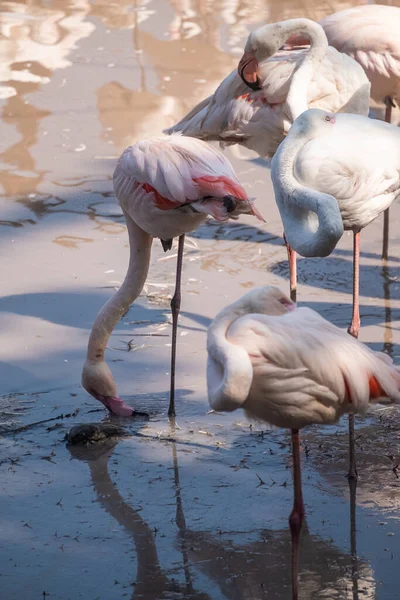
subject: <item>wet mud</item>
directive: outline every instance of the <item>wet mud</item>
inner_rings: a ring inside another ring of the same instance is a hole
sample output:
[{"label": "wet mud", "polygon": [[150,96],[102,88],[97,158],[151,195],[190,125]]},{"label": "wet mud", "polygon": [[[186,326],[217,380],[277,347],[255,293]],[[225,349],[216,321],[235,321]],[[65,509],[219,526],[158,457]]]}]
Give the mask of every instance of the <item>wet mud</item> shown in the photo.
[{"label": "wet mud", "polygon": [[[288,600],[290,596],[290,538],[287,521],[292,502],[290,441],[288,433],[251,424],[240,414],[229,416],[209,413],[205,386],[206,328],[217,311],[255,285],[274,284],[288,290],[288,272],[280,219],[273,197],[268,165],[247,151],[232,147],[226,151],[247,191],[256,198],[267,223],[246,217],[228,226],[209,221],[187,238],[184,258],[182,310],[178,334],[176,421],[168,421],[171,316],[169,306],[174,284],[177,244],[165,255],[158,241],[153,244],[151,270],[142,294],[118,325],[108,343],[107,358],[122,397],[151,418],[128,420],[112,417],[81,388],[80,377],[90,329],[97,311],[123,282],[128,261],[128,237],[122,213],[112,193],[112,172],[122,148],[140,138],[157,134],[183,116],[199,99],[207,96],[235,66],[249,30],[264,22],[299,16],[317,19],[358,2],[238,1],[121,0],[117,2],[94,0],[8,1],[0,4],[1,57],[0,82],[0,274],[2,294],[0,301],[0,517],[0,594],[9,600],[114,600],[127,599],[244,600]],[[301,542],[300,582],[301,600],[394,600],[398,598],[400,448],[398,408],[376,407],[363,419],[356,419],[358,493],[350,499],[347,478],[347,420],[328,428],[310,427],[302,433],[306,524]],[[400,211],[397,202],[391,209],[391,237],[388,263],[381,262],[382,219],[371,224],[361,235],[361,339],[376,350],[384,350],[400,363],[399,228]],[[351,317],[352,235],[345,234],[331,258],[299,260],[298,303],[311,306],[340,327],[347,327]],[[78,432],[75,445],[65,437]]]}]

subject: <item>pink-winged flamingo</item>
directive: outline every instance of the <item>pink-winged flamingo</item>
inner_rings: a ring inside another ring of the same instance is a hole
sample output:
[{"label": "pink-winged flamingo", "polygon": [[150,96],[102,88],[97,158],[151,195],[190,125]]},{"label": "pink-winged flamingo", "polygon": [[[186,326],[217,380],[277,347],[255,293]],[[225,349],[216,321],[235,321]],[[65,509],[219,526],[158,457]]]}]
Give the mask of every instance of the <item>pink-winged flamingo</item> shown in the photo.
[{"label": "pink-winged flamingo", "polygon": [[[198,104],[178,124],[166,130],[166,134],[178,132],[205,140],[217,140],[224,143],[238,143],[255,151],[262,157],[272,157],[296,117],[310,106],[315,106],[334,112],[343,111],[368,115],[369,105],[369,82],[362,68],[351,58],[329,47],[323,29],[316,23],[307,19],[292,19],[278,23],[264,25],[250,34],[246,43],[244,52],[237,69],[225,78],[213,95]],[[302,34],[311,40],[311,46],[307,50],[288,51],[278,50],[292,34]]]},{"label": "pink-winged flamingo", "polygon": [[148,273],[153,238],[160,238],[165,251],[171,249],[173,237],[179,237],[175,292],[171,302],[173,320],[172,327],[171,376],[169,415],[175,416],[174,396],[177,323],[181,298],[181,273],[185,233],[193,231],[210,215],[220,222],[238,218],[240,214],[252,214],[264,220],[239,182],[229,161],[220,151],[200,140],[175,135],[140,141],[125,149],[118,162],[113,176],[114,188],[125,217],[129,234],[130,254],[128,270],[122,285],[115,295],[105,304],[96,317],[89,339],[87,355],[82,374],[82,386],[95,398],[103,403],[110,412],[122,416],[130,416],[138,414],[118,396],[114,379],[104,357],[107,342],[112,331],[115,326],[141,292]]},{"label": "pink-winged flamingo", "polygon": [[209,326],[207,342],[208,357],[207,380],[209,403],[215,411],[232,411],[242,407],[248,416],[292,431],[294,502],[289,520],[292,538],[292,572],[293,600],[298,600],[298,557],[299,539],[305,511],[302,497],[299,428],[312,424],[333,424],[345,413],[365,413],[370,402],[391,400],[400,404],[400,373],[387,355],[371,351],[368,347],[321,317],[318,313],[308,308],[299,308],[276,287],[267,286],[253,290],[220,312]]},{"label": "pink-winged flamingo", "polygon": [[[400,192],[400,129],[392,125],[360,115],[340,114],[334,115],[318,109],[310,109],[298,117],[272,160],[271,173],[276,200],[280,211],[288,244],[302,256],[327,256],[333,251],[344,230],[352,230],[354,237],[353,262],[353,297],[352,318],[348,333],[357,338],[360,326],[359,299],[359,277],[360,231],[387,209]],[[349,478],[356,479],[353,417],[349,417],[350,461]]]},{"label": "pink-winged flamingo", "polygon": [[[400,8],[395,6],[377,5],[370,4],[352,8],[335,13],[324,18],[320,22],[327,36],[329,44],[338,50],[347,54],[357,61],[363,68],[371,84],[371,97],[377,102],[384,102],[386,106],[385,121],[391,123],[392,107],[400,104]],[[382,257],[386,261],[388,257],[389,229],[389,208],[384,213],[384,223]]]},{"label": "pink-winged flamingo", "polygon": [[[333,112],[343,112],[368,115],[370,98],[370,83],[361,66],[350,57],[329,46],[324,32],[320,25],[308,19],[291,19],[277,23],[264,25],[250,34],[237,70],[233,72],[222,82],[213,95],[201,102],[176,125],[166,130],[166,133],[178,132],[205,140],[218,140],[224,144],[238,143],[256,152],[262,157],[271,158],[296,118],[309,107],[316,107]],[[290,36],[305,36],[311,44],[309,48],[289,51],[279,50]],[[290,283],[291,297],[296,299],[295,271],[296,263],[295,254],[287,243],[284,235],[292,276]]]}]

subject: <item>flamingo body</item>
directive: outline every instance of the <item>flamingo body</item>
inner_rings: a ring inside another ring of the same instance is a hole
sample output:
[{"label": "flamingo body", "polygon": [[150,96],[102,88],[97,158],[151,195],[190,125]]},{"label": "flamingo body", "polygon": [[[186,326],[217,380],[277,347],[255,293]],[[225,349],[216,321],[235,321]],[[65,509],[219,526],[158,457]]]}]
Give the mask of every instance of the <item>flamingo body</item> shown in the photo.
[{"label": "flamingo body", "polygon": [[[193,230],[210,214],[219,221],[225,221],[243,212],[251,213],[255,211],[229,162],[220,151],[197,139],[175,135],[140,141],[125,149],[117,164],[113,178],[115,191],[122,208],[141,228],[152,236],[167,240]],[[232,198],[232,203],[223,202],[228,197]]]},{"label": "flamingo body", "polygon": [[174,382],[176,328],[180,301],[180,274],[183,251],[183,236],[203,222],[208,214],[223,222],[231,218],[236,219],[243,213],[251,213],[263,220],[260,214],[240,184],[230,163],[222,153],[200,140],[175,135],[142,141],[126,149],[118,161],[113,178],[115,192],[125,215],[129,235],[130,255],[128,270],[122,285],[116,294],[106,303],[97,316],[90,335],[87,354],[82,375],[82,386],[94,397],[103,403],[110,412],[122,416],[131,416],[136,412],[119,397],[112,374],[104,358],[107,341],[115,326],[141,292],[148,273],[153,237],[160,237],[165,251],[171,248],[172,238],[180,236],[177,269],[177,288],[171,305],[173,313],[173,350],[171,368],[171,389]]},{"label": "flamingo body", "polygon": [[[371,351],[368,347],[327,321],[310,308],[298,308],[278,288],[266,287],[255,289],[219,313],[210,326],[208,334],[208,361],[207,374],[210,405],[217,410],[233,410],[242,407],[248,415],[279,427],[297,429],[310,424],[330,424],[336,422],[345,412],[365,413],[370,402],[385,401],[400,402],[400,373],[387,355]],[[234,364],[242,367],[238,377]]]},{"label": "flamingo body", "polygon": [[326,34],[330,45],[349,55],[362,66],[371,84],[371,96],[375,101],[380,102],[388,96],[399,102],[400,98],[400,41],[399,37],[400,23],[400,7],[370,4],[347,9],[328,16],[321,20],[320,23]]},{"label": "flamingo body", "polygon": [[[294,250],[305,256],[323,256],[330,253],[340,238],[340,220],[344,229],[358,232],[385,210],[400,193],[400,130],[395,126],[359,115],[340,114],[332,115],[318,109],[310,109],[301,115],[295,122],[272,161],[271,173],[277,202],[281,213],[288,242]],[[330,228],[335,228],[337,236],[328,241]],[[311,208],[310,197],[315,201],[315,209]],[[329,219],[323,216],[330,210]]]},{"label": "flamingo body", "polygon": [[[328,46],[322,29],[316,24],[302,18],[266,26],[255,32],[265,29],[264,36],[276,36],[278,47],[296,27],[312,33],[316,40],[316,51],[319,55],[314,57],[312,68],[307,64],[309,49],[299,49],[290,51],[280,50],[257,65],[258,91],[252,91],[235,70],[220,85],[212,96],[200,103],[176,125],[165,132],[169,133],[178,132],[206,140],[218,140],[224,143],[239,143],[255,151],[262,157],[272,157],[291,125],[295,117],[308,107],[317,107],[334,112],[348,112],[368,115],[369,106],[369,82],[362,68],[351,58]],[[294,108],[289,94],[293,83],[297,97],[304,96],[304,102]],[[300,75],[304,63],[306,81]],[[252,40],[254,48],[263,43]],[[298,81],[294,84],[294,75],[298,71]],[[270,54],[274,49],[268,48]]]}]

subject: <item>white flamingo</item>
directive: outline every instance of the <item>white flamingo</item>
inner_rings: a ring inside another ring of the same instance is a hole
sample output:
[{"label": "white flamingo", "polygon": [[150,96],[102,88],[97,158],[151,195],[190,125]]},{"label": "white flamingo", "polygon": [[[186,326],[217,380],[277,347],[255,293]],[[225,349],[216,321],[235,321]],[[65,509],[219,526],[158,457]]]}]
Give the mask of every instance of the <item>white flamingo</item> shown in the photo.
[{"label": "white flamingo", "polygon": [[[206,140],[218,140],[223,143],[238,143],[251,149],[263,157],[271,158],[296,118],[309,107],[317,107],[334,112],[345,112],[367,115],[369,110],[370,84],[363,70],[356,61],[328,46],[327,39],[321,26],[309,19],[291,19],[278,23],[262,26],[249,35],[244,54],[239,63],[237,72],[232,72],[220,85],[214,94],[199,104],[175,126],[167,129],[166,133],[178,132]],[[278,49],[292,36],[304,36],[312,43],[308,49],[284,51]],[[284,238],[292,275],[290,283],[291,297],[296,299],[296,256]]]},{"label": "white flamingo", "polygon": [[[307,19],[293,19],[263,26],[249,34],[244,54],[239,63],[238,70],[233,72],[222,82],[213,95],[201,102],[176,125],[166,130],[166,133],[182,132],[183,134],[207,140],[218,140],[225,143],[239,143],[255,151],[262,157],[272,157],[294,120],[311,105],[334,112],[341,111],[368,115],[369,106],[369,82],[363,70],[354,60],[330,47],[323,30],[317,23]],[[295,34],[305,35],[311,42],[310,49],[286,51],[278,50],[290,36]]]},{"label": "white flamingo", "polygon": [[224,222],[231,218],[236,219],[241,213],[252,214],[264,220],[240,184],[230,163],[220,151],[199,140],[175,135],[141,141],[125,150],[119,160],[113,176],[115,192],[124,213],[129,234],[130,256],[128,270],[121,288],[104,306],[97,316],[90,335],[86,360],[83,368],[82,379],[83,387],[95,398],[103,403],[110,412],[123,416],[132,416],[136,412],[118,396],[114,379],[104,357],[107,342],[112,331],[115,326],[141,292],[147,276],[153,237],[160,238],[165,251],[171,248],[173,238],[179,236],[176,283],[176,288],[171,303],[173,322],[171,362],[171,382],[169,415],[175,415],[174,400],[176,334],[181,295],[180,288],[184,240],[185,233],[193,231],[210,215],[219,221]]},{"label": "white flamingo", "polygon": [[333,424],[344,414],[352,412],[365,413],[370,402],[389,401],[400,403],[400,373],[387,355],[370,351],[368,347],[324,319],[310,308],[299,308],[277,288],[269,286],[253,290],[220,312],[209,326],[207,344],[208,355],[207,374],[208,396],[211,407],[218,411],[231,411],[242,408],[249,417],[292,430],[294,504],[289,520],[292,538],[292,572],[293,600],[298,599],[298,544],[304,513],[301,479],[299,428],[312,424]]},{"label": "white flamingo", "polygon": [[[353,262],[353,296],[352,319],[348,332],[357,338],[360,326],[359,301],[359,277],[360,231],[390,206],[391,202],[400,194],[400,130],[393,125],[359,115],[340,114],[334,115],[318,109],[309,109],[297,119],[272,160],[271,173],[276,199],[281,215],[288,244],[302,256],[327,256],[332,252],[345,229],[353,231],[354,239]],[[350,443],[351,451],[349,477],[356,478],[354,451],[354,424],[351,416],[349,423]]]},{"label": "white flamingo", "polygon": [[[329,44],[341,52],[349,55],[362,66],[371,84],[371,97],[377,102],[384,102],[386,106],[385,120],[390,123],[391,119],[392,107],[400,104],[400,7],[370,4],[355,7],[337,12],[322,19],[319,24],[324,28]],[[389,209],[384,213],[384,226],[382,258],[388,259],[389,219]],[[308,44],[308,40],[303,39],[297,42]]]}]

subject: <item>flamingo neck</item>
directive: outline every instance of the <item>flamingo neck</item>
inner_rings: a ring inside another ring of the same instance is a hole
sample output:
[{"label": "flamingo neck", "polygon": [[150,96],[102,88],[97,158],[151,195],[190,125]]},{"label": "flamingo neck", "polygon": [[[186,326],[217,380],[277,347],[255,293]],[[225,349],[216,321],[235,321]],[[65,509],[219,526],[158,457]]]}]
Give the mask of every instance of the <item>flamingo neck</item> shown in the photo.
[{"label": "flamingo neck", "polygon": [[128,270],[122,285],[115,295],[103,306],[97,316],[89,338],[87,354],[87,360],[96,363],[103,361],[107,343],[111,333],[116,325],[128,309],[134,300],[138,297],[142,290],[147,276],[150,260],[152,237],[141,229],[128,215],[125,215],[128,229],[130,249],[130,256]]},{"label": "flamingo neck", "polygon": [[307,97],[309,86],[314,74],[322,62],[328,50],[328,42],[323,29],[320,25],[309,20],[299,19],[290,21],[295,24],[294,27],[288,27],[285,33],[285,38],[282,43],[283,43],[293,34],[298,34],[306,36],[310,39],[310,47],[303,60],[296,68],[292,76],[289,89],[286,100],[286,111],[291,123],[301,114],[308,109],[308,101]]},{"label": "flamingo neck", "polygon": [[338,203],[335,197],[305,186],[298,181],[295,175],[295,163],[301,149],[310,140],[300,132],[294,134],[292,129],[289,134],[279,147],[271,163],[271,174],[276,200],[281,216],[287,241],[293,250],[306,257],[321,257],[328,256],[333,250],[343,234],[343,223]]},{"label": "flamingo neck", "polygon": [[253,369],[247,351],[243,348],[228,341],[227,336],[228,329],[234,321],[247,312],[246,308],[238,302],[226,308],[218,314],[208,329],[207,346],[208,353],[207,380],[209,403],[215,410],[232,411],[242,406],[248,396],[253,378]]}]

